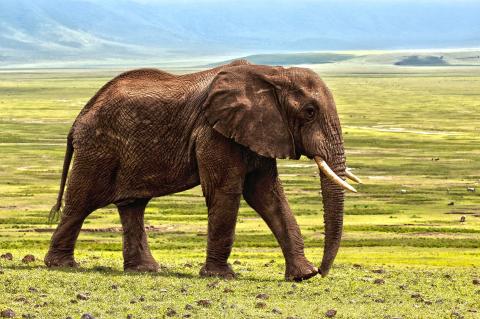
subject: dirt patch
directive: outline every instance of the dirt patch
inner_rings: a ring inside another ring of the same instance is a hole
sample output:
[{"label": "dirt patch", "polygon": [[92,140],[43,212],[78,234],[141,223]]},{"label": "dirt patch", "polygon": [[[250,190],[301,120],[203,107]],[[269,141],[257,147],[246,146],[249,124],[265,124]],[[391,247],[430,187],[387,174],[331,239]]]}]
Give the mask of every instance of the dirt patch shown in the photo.
[{"label": "dirt patch", "polygon": [[457,135],[461,134],[459,132],[443,131],[424,131],[420,130],[410,129],[399,127],[394,127],[374,126],[370,127],[366,126],[348,126],[347,124],[346,128],[362,129],[369,130],[374,130],[379,132],[400,133],[408,133],[424,135]]},{"label": "dirt patch", "polygon": [[[153,226],[145,226],[145,230],[148,232],[170,233],[183,234],[186,232],[175,230],[175,228],[171,226],[165,226],[161,227]],[[106,228],[87,228],[81,229],[81,232],[87,233],[91,233],[104,232],[104,233],[111,232],[115,233],[118,232],[123,232],[123,227],[108,227]],[[36,228],[32,229],[28,229],[18,230],[20,232],[35,232],[44,233],[53,232],[56,228]]]},{"label": "dirt patch", "polygon": [[[403,226],[424,226],[428,227],[441,226],[440,224],[429,224],[425,223],[421,224],[417,224],[405,223],[407,224],[403,224]],[[389,225],[384,225],[387,226]]]},{"label": "dirt patch", "polygon": [[464,215],[472,215],[476,217],[480,216],[480,208],[461,208],[461,210],[453,210],[445,213],[445,214]]},{"label": "dirt patch", "polygon": [[452,238],[457,238],[462,239],[460,238],[465,238],[465,234],[463,233],[449,233],[429,232],[416,232],[414,233],[408,233],[402,234],[406,237],[424,237],[441,238],[445,238],[447,239]]}]

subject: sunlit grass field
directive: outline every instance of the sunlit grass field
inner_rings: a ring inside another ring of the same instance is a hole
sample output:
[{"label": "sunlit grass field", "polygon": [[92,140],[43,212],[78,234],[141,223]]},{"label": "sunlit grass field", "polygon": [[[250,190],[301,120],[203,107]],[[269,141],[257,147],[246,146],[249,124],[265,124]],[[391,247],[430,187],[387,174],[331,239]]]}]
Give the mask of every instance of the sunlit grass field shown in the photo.
[{"label": "sunlit grass field", "polygon": [[[263,221],[242,201],[236,238],[231,261],[240,278],[232,281],[199,278],[198,272],[205,255],[207,214],[200,188],[153,200],[147,208],[146,223],[149,228],[149,241],[155,257],[162,265],[162,271],[156,274],[126,274],[122,272],[121,237],[119,217],[115,207],[107,207],[92,214],[86,221],[77,245],[76,256],[82,267],[74,270],[47,270],[42,261],[55,225],[46,224],[48,213],[56,198],[65,148],[66,135],[72,122],[85,103],[101,86],[118,72],[112,71],[64,70],[0,73],[0,254],[13,253],[13,262],[0,258],[0,312],[10,308],[18,318],[79,318],[87,312],[96,318],[173,318],[323,318],[328,310],[336,309],[336,318],[480,318],[480,312],[480,224],[480,69],[474,68],[404,68],[355,72],[322,72],[322,67],[315,67],[333,91],[343,126],[348,164],[365,183],[357,186],[359,193],[347,195],[343,245],[328,278],[316,277],[306,282],[291,284],[283,280],[284,264],[280,249]],[[307,257],[318,265],[321,261],[323,241],[323,223],[319,181],[315,164],[303,158],[299,161],[279,161],[278,165],[287,195],[301,227],[305,241]],[[38,260],[27,264],[20,261],[27,254],[33,254]]]}]

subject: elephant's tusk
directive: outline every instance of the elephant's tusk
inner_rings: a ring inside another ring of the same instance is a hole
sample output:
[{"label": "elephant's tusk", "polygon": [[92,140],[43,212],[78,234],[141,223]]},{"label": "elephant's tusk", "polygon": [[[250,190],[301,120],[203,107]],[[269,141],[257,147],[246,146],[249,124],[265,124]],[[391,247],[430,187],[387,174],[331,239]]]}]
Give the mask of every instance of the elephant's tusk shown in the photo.
[{"label": "elephant's tusk", "polygon": [[320,171],[324,173],[330,180],[344,189],[348,190],[355,193],[357,192],[355,188],[350,185],[333,172],[333,171],[323,159],[315,155],[314,159]]},{"label": "elephant's tusk", "polygon": [[348,167],[345,172],[347,178],[348,178],[353,181],[357,183],[362,184],[362,183],[361,179],[352,173]]}]

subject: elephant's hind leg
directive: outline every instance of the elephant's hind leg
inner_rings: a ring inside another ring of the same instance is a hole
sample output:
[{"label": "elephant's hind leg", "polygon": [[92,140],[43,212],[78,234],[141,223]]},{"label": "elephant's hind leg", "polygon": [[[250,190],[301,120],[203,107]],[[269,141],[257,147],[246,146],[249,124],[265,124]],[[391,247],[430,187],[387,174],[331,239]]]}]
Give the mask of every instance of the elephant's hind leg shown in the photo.
[{"label": "elephant's hind leg", "polygon": [[65,204],[60,222],[52,237],[49,250],[44,260],[45,264],[49,267],[77,267],[78,265],[74,258],[74,247],[85,218],[93,211],[84,205],[75,205]]},{"label": "elephant's hind leg", "polygon": [[88,153],[81,152],[77,152],[68,182],[65,204],[60,222],[52,237],[49,250],[44,260],[47,267],[75,267],[77,264],[74,259],[74,247],[84,221],[95,209],[102,207],[110,203],[111,191],[111,170],[108,169],[108,161],[103,158],[95,157]]},{"label": "elephant's hind leg", "polygon": [[124,268],[125,271],[147,271],[154,272],[158,270],[159,266],[153,257],[148,246],[147,237],[144,226],[144,211],[150,199],[136,199],[136,200],[126,205],[118,205],[118,208],[123,228],[123,246]]}]

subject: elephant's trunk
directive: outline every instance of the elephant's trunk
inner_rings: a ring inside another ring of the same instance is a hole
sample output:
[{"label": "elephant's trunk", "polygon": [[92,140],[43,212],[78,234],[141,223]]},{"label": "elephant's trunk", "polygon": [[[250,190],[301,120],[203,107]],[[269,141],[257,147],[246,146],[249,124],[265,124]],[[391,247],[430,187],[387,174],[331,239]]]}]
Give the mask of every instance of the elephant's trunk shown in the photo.
[{"label": "elephant's trunk", "polygon": [[[319,166],[321,179],[321,183],[324,211],[325,236],[324,245],[324,252],[322,261],[319,272],[324,278],[328,273],[338,252],[342,235],[343,223],[344,199],[344,190],[345,186],[341,184],[339,180],[337,180],[328,174],[329,172]],[[330,163],[331,171],[343,182],[345,175],[345,158],[343,154],[337,155]]]}]

